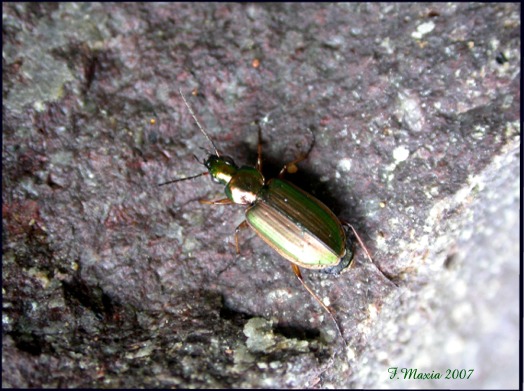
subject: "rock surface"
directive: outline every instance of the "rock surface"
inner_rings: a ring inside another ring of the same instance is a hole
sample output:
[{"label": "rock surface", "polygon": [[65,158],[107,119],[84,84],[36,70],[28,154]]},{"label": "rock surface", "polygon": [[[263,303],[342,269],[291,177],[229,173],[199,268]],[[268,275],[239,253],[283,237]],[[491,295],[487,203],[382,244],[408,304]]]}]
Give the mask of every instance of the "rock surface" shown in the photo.
[{"label": "rock surface", "polygon": [[[516,388],[518,384],[519,195],[520,101],[520,4],[216,4],[3,3],[3,239],[3,326],[2,377],[4,387],[78,387],[373,388]],[[200,205],[197,200],[223,198],[223,190],[204,177],[159,188],[158,183],[204,171],[193,155],[202,160],[211,146],[198,130],[178,94],[180,87],[220,150],[242,164],[255,164],[258,120],[263,126],[264,171],[268,178],[315,143],[308,158],[290,179],[316,196],[357,229],[378,266],[399,285],[392,285],[356,246],[355,265],[338,277],[303,271],[311,287],[333,308],[348,345],[345,349],[332,323],[296,280],[288,264],[248,230],[241,232],[241,254],[235,254],[234,229],[244,219],[242,207]],[[389,379],[394,367],[413,369],[432,375],[430,380]],[[446,370],[474,370],[469,379],[435,379],[435,372],[446,376]]]}]

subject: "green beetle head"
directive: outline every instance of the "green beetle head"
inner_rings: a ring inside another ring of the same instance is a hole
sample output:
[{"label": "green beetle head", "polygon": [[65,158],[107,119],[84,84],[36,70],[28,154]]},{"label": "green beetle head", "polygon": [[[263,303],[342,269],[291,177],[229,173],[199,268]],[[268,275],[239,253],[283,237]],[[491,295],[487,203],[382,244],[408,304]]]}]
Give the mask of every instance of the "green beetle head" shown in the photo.
[{"label": "green beetle head", "polygon": [[211,175],[214,181],[224,185],[228,184],[231,179],[238,170],[238,168],[231,157],[225,156],[210,155],[204,163],[206,167]]}]

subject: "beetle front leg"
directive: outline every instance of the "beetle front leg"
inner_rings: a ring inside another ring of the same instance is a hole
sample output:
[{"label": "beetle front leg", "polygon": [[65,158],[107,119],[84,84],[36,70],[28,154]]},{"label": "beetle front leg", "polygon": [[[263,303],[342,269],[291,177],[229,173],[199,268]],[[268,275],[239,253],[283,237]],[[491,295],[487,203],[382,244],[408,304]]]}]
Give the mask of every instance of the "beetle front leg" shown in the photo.
[{"label": "beetle front leg", "polygon": [[238,237],[239,231],[248,227],[248,225],[247,220],[244,220],[243,222],[238,225],[235,231],[235,242],[236,246],[237,254],[240,254],[240,249]]},{"label": "beetle front leg", "polygon": [[222,205],[226,205],[234,203],[228,198],[223,198],[225,199],[213,200],[202,200],[204,199],[199,200],[199,203],[204,204]]},{"label": "beetle front leg", "polygon": [[300,270],[298,266],[292,263],[291,264],[293,271],[303,286],[318,303],[330,316],[333,321],[340,336],[346,347],[347,344],[344,338],[341,330],[338,323],[335,318],[333,311],[329,307],[325,305],[312,289],[306,284],[303,278]]}]

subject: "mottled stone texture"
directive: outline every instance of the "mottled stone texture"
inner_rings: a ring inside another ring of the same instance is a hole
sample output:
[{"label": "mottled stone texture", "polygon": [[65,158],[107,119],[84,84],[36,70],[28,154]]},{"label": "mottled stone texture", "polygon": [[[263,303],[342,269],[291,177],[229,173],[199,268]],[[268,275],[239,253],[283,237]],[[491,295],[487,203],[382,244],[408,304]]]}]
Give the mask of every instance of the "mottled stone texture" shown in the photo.
[{"label": "mottled stone texture", "polygon": [[[520,117],[520,4],[219,4],[83,4],[3,3],[3,145],[2,149],[3,263],[3,328],[2,375],[4,387],[340,387],[517,388],[518,376],[518,237]],[[357,246],[354,266],[338,277],[304,270],[308,283],[333,308],[348,345],[345,349],[330,319],[302,288],[286,262],[248,230],[241,232],[241,254],[235,254],[234,229],[243,220],[243,207],[200,205],[197,200],[223,198],[223,190],[205,177],[158,188],[160,182],[203,172],[201,161],[211,147],[195,125],[177,92],[180,87],[220,150],[242,164],[256,162],[257,120],[262,124],[265,174],[269,177],[315,142],[308,158],[290,179],[316,196],[357,229],[377,264],[398,286],[386,279]],[[432,374],[458,369],[475,370],[469,379],[390,380],[389,367],[408,368]]]}]

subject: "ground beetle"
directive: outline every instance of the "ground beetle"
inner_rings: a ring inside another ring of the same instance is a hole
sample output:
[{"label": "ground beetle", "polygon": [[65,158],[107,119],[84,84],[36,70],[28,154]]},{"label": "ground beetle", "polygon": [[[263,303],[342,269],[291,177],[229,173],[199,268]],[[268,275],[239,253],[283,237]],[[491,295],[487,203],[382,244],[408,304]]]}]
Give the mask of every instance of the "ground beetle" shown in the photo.
[{"label": "ground beetle", "polygon": [[304,281],[299,267],[318,270],[335,269],[339,271],[351,263],[353,255],[346,237],[345,225],[351,229],[370,260],[372,259],[352,226],[346,222],[342,223],[327,206],[311,195],[284,179],[285,172],[296,172],[296,164],[306,158],[310,151],[284,166],[277,177],[266,181],[262,173],[262,147],[260,126],[258,130],[258,156],[255,168],[246,166],[238,167],[231,158],[220,154],[214,143],[200,124],[196,116],[181,91],[180,92],[185,104],[200,130],[212,145],[216,154],[208,156],[204,163],[208,171],[192,176],[161,183],[160,186],[211,174],[213,181],[226,186],[225,191],[227,198],[212,201],[200,200],[202,204],[236,204],[247,205],[246,218],[235,230],[235,241],[237,253],[239,252],[238,234],[240,229],[250,226],[258,236],[290,262],[295,274],[304,287],[325,311],[330,315],[345,345],[342,333],[333,313]]}]

